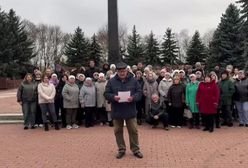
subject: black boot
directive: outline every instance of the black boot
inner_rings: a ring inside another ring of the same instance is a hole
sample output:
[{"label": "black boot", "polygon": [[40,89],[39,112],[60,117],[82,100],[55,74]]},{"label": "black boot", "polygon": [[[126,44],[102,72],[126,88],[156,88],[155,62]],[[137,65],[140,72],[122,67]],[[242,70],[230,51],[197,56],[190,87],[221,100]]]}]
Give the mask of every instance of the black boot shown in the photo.
[{"label": "black boot", "polygon": [[55,130],[59,130],[60,129],[57,121],[55,124]]},{"label": "black boot", "polygon": [[113,120],[109,121],[109,126],[112,127],[113,127],[113,121],[111,121]]},{"label": "black boot", "polygon": [[49,131],[48,123],[45,123],[44,125],[44,129],[45,131]]}]

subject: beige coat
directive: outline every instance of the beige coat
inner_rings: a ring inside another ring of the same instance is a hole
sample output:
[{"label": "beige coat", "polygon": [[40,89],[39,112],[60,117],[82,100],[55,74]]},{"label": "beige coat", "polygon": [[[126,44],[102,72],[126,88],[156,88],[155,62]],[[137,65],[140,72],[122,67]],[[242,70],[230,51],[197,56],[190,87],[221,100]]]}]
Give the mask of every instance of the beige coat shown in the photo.
[{"label": "beige coat", "polygon": [[104,95],[103,95],[105,91],[105,89],[107,82],[105,81],[99,81],[95,83],[96,90],[97,100],[97,108],[106,107],[106,101]]},{"label": "beige coat", "polygon": [[39,104],[50,103],[54,103],[54,99],[56,92],[54,85],[50,83],[46,84],[42,82],[42,84],[41,82],[38,86],[38,98]]}]

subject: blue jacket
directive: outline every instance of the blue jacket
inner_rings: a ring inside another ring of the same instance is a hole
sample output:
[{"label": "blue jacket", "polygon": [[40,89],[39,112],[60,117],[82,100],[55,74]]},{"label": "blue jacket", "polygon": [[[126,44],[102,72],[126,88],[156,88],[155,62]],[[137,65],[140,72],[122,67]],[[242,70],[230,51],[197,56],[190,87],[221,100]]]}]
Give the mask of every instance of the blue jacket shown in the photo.
[{"label": "blue jacket", "polygon": [[[121,80],[117,75],[108,81],[104,94],[105,98],[110,102],[111,102],[112,114],[112,118],[115,119],[128,119],[136,117],[137,112],[136,109],[136,102],[140,100],[142,96],[142,92],[141,87],[137,80],[130,74],[129,73],[125,81],[123,83]],[[117,96],[119,91],[130,91],[132,96],[134,97],[134,100],[131,102],[120,103],[115,101],[113,96]]]}]

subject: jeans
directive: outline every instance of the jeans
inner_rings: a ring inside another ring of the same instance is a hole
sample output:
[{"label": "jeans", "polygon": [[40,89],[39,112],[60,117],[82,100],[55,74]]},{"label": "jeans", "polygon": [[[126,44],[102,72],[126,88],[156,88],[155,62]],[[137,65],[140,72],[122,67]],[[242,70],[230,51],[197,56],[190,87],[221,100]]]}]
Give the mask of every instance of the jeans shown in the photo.
[{"label": "jeans", "polygon": [[[136,118],[132,118],[130,119],[126,119],[126,124],[129,136],[130,148],[133,153],[134,153],[138,152],[140,148],[139,147],[138,136],[137,123]],[[124,139],[123,129],[124,119],[114,119],[113,121],[114,127],[114,131],[116,139],[117,144],[118,146],[119,152],[124,152],[126,151],[126,147]]]},{"label": "jeans", "polygon": [[45,104],[40,104],[40,106],[42,114],[43,123],[46,124],[44,123],[48,123],[47,118],[47,114],[48,112],[50,116],[54,124],[55,123],[57,122],[57,118],[55,110],[55,106],[54,103],[43,103]]},{"label": "jeans", "polygon": [[248,124],[248,102],[242,102],[236,101],[235,104],[238,111],[239,119],[240,124]]},{"label": "jeans", "polygon": [[29,124],[32,126],[36,125],[35,124],[36,108],[36,102],[23,102],[22,107],[23,114],[24,118],[24,126],[29,126]]}]

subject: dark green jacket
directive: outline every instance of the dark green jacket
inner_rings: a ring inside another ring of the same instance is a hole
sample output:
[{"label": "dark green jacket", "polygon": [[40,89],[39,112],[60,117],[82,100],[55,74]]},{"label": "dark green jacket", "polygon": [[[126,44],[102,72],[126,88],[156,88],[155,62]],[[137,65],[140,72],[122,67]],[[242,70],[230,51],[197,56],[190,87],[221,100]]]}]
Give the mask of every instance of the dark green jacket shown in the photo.
[{"label": "dark green jacket", "polygon": [[33,82],[29,83],[25,81],[23,82],[22,82],[18,89],[17,94],[17,102],[33,102],[37,101],[37,83]]},{"label": "dark green jacket", "polygon": [[232,97],[235,92],[235,88],[233,82],[231,80],[227,79],[223,80],[221,80],[219,84],[220,92],[220,103],[221,107],[223,105],[232,105]]}]

